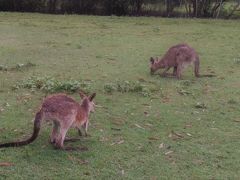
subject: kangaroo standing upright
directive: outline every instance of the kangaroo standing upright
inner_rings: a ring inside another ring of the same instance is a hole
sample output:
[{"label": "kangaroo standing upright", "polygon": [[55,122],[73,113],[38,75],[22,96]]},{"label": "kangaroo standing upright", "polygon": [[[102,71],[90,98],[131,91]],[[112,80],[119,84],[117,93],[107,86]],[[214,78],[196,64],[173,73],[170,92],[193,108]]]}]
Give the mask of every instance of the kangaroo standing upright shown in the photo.
[{"label": "kangaroo standing upright", "polygon": [[56,94],[49,96],[44,99],[40,109],[35,116],[33,132],[32,136],[28,139],[23,141],[12,142],[3,144],[0,144],[0,148],[5,147],[16,147],[26,145],[34,141],[37,137],[39,133],[40,129],[41,121],[45,120],[49,120],[53,122],[53,127],[50,141],[55,147],[60,149],[64,149],[64,142],[65,136],[69,128],[72,127],[77,128],[79,131],[81,126],[83,126],[85,130],[85,133],[87,133],[90,112],[93,112],[95,104],[94,104],[93,100],[97,93],[94,93],[90,96],[86,96],[84,93],[80,92],[80,97],[81,95],[82,100],[80,104],[70,97],[64,94]]},{"label": "kangaroo standing upright", "polygon": [[167,75],[167,71],[172,67],[174,68],[173,72],[173,76],[175,76],[179,79],[181,78],[181,74],[184,68],[191,64],[194,64],[194,72],[196,77],[199,77],[199,57],[195,50],[193,48],[186,44],[178,44],[169,48],[165,55],[160,59],[151,57],[150,60],[150,70],[151,74],[154,74],[158,69],[162,69],[165,68],[164,73],[163,71],[162,76],[166,76]]}]

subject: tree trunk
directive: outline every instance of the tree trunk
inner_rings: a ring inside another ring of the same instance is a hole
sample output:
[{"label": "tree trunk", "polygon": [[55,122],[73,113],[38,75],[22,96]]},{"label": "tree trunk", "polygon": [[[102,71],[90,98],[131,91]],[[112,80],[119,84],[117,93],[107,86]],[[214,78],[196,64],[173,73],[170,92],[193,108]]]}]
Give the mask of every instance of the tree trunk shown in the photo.
[{"label": "tree trunk", "polygon": [[220,5],[220,6],[217,13],[216,18],[218,18],[221,10],[222,8],[223,0],[221,0]]}]

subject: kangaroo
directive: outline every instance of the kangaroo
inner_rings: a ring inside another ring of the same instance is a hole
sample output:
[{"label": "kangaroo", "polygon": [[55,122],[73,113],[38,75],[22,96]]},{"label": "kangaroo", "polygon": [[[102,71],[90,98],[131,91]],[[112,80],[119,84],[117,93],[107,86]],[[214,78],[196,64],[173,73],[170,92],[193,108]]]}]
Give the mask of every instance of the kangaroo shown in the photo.
[{"label": "kangaroo", "polygon": [[89,122],[89,118],[90,112],[94,112],[94,108],[95,104],[94,104],[93,100],[97,93],[94,93],[90,96],[86,96],[83,92],[79,92],[80,96],[82,99],[81,103],[76,102],[75,100],[65,94],[54,94],[47,97],[43,100],[40,110],[36,113],[34,122],[34,126],[32,135],[29,139],[22,141],[12,142],[8,143],[0,144],[0,148],[7,147],[17,147],[29,144],[33,142],[37,137],[39,133],[40,129],[41,122],[44,120],[53,121],[53,127],[50,139],[50,142],[58,149],[64,149],[64,142],[65,136],[69,128],[72,127],[77,128],[80,132],[80,127],[83,127],[85,130],[85,135],[87,135],[88,126]]},{"label": "kangaroo", "polygon": [[167,74],[167,72],[171,67],[175,68],[173,70],[173,76],[175,76],[179,79],[181,78],[181,74],[184,68],[185,68],[189,65],[194,64],[194,72],[196,77],[199,77],[199,57],[195,50],[193,48],[186,44],[178,44],[169,48],[165,55],[160,59],[151,57],[150,60],[150,73],[153,74],[159,69],[165,68],[164,72],[161,74],[164,78]]}]

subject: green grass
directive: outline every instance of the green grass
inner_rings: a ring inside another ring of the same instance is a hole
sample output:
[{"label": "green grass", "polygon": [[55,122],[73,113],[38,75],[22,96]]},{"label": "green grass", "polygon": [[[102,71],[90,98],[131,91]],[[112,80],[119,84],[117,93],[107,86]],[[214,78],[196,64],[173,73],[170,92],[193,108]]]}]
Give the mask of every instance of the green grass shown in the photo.
[{"label": "green grass", "polygon": [[[14,67],[18,64],[32,63],[36,65],[19,71],[0,71],[0,142],[6,142],[27,137],[32,132],[32,119],[46,93],[40,90],[18,89],[13,91],[11,87],[32,76],[41,77],[49,76],[63,82],[70,80],[83,81],[91,80],[90,90],[97,93],[96,102],[99,106],[95,113],[91,115],[89,131],[91,137],[83,138],[81,142],[70,143],[74,146],[86,146],[90,150],[83,152],[68,152],[56,150],[48,143],[51,126],[44,123],[38,139],[30,145],[18,148],[0,149],[0,162],[11,162],[12,166],[0,167],[0,179],[239,179],[240,175],[240,125],[239,121],[240,115],[240,50],[240,21],[211,20],[171,19],[140,17],[114,17],[74,16],[9,13],[0,13],[0,65],[7,67]],[[187,42],[198,51],[201,59],[201,74],[215,73],[217,77],[196,79],[193,75],[192,68],[188,68],[183,75],[183,80],[150,76],[149,69],[149,56],[161,56],[170,46],[181,42]],[[150,96],[143,96],[139,93],[129,92],[121,93],[117,91],[110,93],[104,91],[104,84],[127,81],[131,83],[139,81],[151,91]],[[77,136],[77,131],[71,130],[67,136]],[[73,97],[79,101],[78,94],[74,92]]]}]

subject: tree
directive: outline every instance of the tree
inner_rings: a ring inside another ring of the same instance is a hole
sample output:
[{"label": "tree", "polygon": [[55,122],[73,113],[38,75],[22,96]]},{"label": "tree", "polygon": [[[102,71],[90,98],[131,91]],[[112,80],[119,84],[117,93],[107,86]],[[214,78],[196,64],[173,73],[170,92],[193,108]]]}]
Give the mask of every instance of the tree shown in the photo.
[{"label": "tree", "polygon": [[180,5],[180,1],[178,0],[165,0],[166,7],[166,11],[167,17],[170,17],[175,7]]}]

